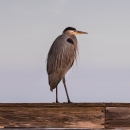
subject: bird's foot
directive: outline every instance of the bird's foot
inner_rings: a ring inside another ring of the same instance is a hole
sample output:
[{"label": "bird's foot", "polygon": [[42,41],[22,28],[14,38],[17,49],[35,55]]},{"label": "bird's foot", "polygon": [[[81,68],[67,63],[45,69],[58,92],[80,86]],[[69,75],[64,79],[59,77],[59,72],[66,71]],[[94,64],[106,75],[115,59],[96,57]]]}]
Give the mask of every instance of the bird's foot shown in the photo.
[{"label": "bird's foot", "polygon": [[62,102],[65,104],[70,103],[74,103],[70,101],[67,102]]},{"label": "bird's foot", "polygon": [[68,103],[72,103],[69,99],[68,102]]},{"label": "bird's foot", "polygon": [[55,103],[59,103],[57,99],[56,102],[52,102]]},{"label": "bird's foot", "polygon": [[57,101],[56,99],[56,103],[60,103]]}]

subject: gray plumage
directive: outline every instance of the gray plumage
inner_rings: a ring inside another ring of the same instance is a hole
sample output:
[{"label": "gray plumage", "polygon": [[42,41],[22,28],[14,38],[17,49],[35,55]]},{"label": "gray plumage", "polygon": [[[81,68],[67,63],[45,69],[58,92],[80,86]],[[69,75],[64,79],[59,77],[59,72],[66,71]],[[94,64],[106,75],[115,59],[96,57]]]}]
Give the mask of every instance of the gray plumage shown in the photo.
[{"label": "gray plumage", "polygon": [[[75,58],[76,59],[78,47],[77,46],[77,39],[75,35],[77,32],[81,33],[80,31],[76,31],[76,29],[71,27],[69,27],[64,30],[62,35],[58,36],[54,42],[53,43],[49,51],[47,58],[47,68],[48,78],[51,92],[55,87],[57,90],[57,86],[62,79],[66,90],[66,94],[68,94],[65,82],[65,75],[72,66],[74,62]],[[82,34],[85,34],[85,32],[82,32]],[[58,99],[56,99],[57,101],[55,102],[58,102]],[[70,102],[69,98],[68,101],[69,102]],[[68,99],[68,96],[67,97]]]},{"label": "gray plumage", "polygon": [[[50,88],[52,91],[57,86],[60,81],[65,75],[67,72],[71,67],[76,57],[77,47],[77,40],[75,36],[73,35],[69,35],[63,34],[56,38],[56,39],[52,45],[48,54],[47,63],[47,70],[49,78],[49,82]],[[68,38],[71,38],[74,42],[74,44],[71,44],[68,42],[67,41]]]}]

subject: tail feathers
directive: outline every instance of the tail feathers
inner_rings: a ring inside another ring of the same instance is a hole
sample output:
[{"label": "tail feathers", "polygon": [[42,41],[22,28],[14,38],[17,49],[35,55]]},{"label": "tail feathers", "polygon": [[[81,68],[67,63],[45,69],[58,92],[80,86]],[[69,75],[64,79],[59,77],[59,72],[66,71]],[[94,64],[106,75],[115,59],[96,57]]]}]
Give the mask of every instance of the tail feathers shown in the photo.
[{"label": "tail feathers", "polygon": [[53,91],[53,90],[50,86],[50,91],[54,92]]},{"label": "tail feathers", "polygon": [[49,75],[49,80],[50,90],[53,91],[53,89],[57,87],[57,86],[61,80],[61,78],[59,78],[59,76],[55,73],[53,73]]}]

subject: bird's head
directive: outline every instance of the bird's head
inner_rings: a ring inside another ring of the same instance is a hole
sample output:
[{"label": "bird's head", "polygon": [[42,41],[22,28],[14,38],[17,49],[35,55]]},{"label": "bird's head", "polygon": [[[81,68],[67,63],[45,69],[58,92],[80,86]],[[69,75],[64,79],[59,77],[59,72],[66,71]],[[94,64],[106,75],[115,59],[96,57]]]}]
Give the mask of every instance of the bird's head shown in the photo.
[{"label": "bird's head", "polygon": [[74,35],[81,34],[89,34],[86,32],[75,30],[77,29],[72,27],[68,27],[64,29],[63,33],[69,33]]}]

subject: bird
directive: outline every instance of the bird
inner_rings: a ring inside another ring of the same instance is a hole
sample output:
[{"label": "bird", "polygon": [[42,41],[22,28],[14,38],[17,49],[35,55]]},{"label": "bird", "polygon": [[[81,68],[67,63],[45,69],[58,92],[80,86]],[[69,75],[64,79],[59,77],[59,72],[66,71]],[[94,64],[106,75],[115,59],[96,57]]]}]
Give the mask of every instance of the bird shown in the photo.
[{"label": "bird", "polygon": [[65,76],[68,71],[73,65],[74,61],[75,61],[77,56],[78,46],[77,47],[78,42],[76,36],[74,35],[81,34],[89,34],[86,32],[76,30],[76,28],[72,27],[68,27],[64,29],[62,34],[57,37],[52,44],[48,53],[47,58],[47,68],[48,80],[51,92],[52,91],[56,88],[56,103],[60,103],[58,101],[58,85],[61,80],[62,80],[66,93],[67,98],[68,102],[69,103],[73,103],[70,100],[67,89],[66,84]]}]

